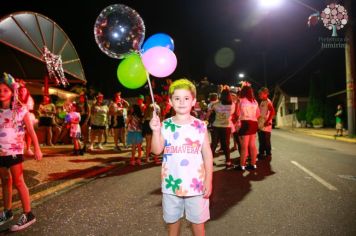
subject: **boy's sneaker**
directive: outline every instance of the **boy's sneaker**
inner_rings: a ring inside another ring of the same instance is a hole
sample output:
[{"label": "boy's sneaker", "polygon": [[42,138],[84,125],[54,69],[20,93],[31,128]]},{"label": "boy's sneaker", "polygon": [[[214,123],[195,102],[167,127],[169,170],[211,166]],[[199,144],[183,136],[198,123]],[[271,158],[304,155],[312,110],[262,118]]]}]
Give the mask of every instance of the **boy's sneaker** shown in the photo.
[{"label": "boy's sneaker", "polygon": [[101,143],[100,145],[99,143],[98,148],[98,149],[103,150],[104,149]]},{"label": "boy's sneaker", "polygon": [[22,214],[19,219],[17,223],[18,224],[13,225],[10,227],[10,231],[14,231],[13,232],[22,230],[26,228],[36,222],[36,219],[34,215],[30,212],[26,214]]},{"label": "boy's sneaker", "polygon": [[256,170],[257,169],[257,165],[250,165],[246,168],[248,168],[248,170]]},{"label": "boy's sneaker", "polygon": [[0,225],[2,225],[12,220],[13,218],[13,214],[11,210],[9,211],[4,211],[0,213]]},{"label": "boy's sneaker", "polygon": [[235,168],[236,170],[241,171],[245,171],[245,166],[237,165]]}]

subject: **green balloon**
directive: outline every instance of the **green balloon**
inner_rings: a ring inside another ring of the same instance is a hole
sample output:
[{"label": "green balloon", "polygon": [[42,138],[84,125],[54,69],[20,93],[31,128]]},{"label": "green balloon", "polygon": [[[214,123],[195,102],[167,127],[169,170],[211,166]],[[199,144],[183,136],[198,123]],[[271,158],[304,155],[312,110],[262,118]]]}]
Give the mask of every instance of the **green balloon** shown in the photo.
[{"label": "green balloon", "polygon": [[140,56],[136,53],[132,53],[123,59],[121,63],[119,65],[117,71],[117,76],[120,83],[125,87],[131,89],[136,89],[141,87],[146,83],[147,79],[147,73]]},{"label": "green balloon", "polygon": [[58,116],[60,119],[64,119],[67,113],[65,111],[61,111],[58,115]]}]

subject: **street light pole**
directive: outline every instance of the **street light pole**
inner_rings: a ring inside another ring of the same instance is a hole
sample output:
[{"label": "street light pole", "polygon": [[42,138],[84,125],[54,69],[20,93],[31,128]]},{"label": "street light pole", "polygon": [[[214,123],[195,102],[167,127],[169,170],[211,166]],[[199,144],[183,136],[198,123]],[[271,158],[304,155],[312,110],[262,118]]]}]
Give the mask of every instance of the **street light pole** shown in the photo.
[{"label": "street light pole", "polygon": [[[352,26],[352,22],[350,21],[347,27],[346,32],[345,55],[346,77],[347,104],[348,136],[352,136],[356,135],[356,129],[355,125],[356,121],[355,116],[355,63],[354,58],[355,60],[354,49],[354,42]],[[345,6],[347,10],[348,8],[349,19],[352,19],[351,14],[351,0],[345,0]]]}]

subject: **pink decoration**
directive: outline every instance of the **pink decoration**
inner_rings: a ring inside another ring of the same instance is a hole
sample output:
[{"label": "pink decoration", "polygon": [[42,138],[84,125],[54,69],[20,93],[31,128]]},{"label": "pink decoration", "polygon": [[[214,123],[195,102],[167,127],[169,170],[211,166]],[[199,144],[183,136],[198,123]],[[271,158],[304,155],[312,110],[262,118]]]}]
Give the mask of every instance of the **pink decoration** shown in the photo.
[{"label": "pink decoration", "polygon": [[162,78],[171,75],[174,71],[177,65],[177,59],[173,51],[172,51],[168,48],[159,46],[148,49],[142,56],[142,61],[147,71],[152,75],[156,77]]}]

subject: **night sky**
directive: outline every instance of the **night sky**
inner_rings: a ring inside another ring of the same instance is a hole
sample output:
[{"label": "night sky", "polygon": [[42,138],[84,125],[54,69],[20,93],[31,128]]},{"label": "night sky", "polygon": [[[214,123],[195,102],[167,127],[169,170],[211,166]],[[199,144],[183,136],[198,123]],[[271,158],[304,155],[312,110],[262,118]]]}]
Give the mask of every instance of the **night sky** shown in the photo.
[{"label": "night sky", "polygon": [[[265,81],[271,89],[275,84],[290,78],[284,85],[295,91],[308,91],[309,81],[316,74],[335,76],[340,80],[335,89],[344,87],[345,79],[344,49],[327,49],[320,51],[321,45],[318,37],[330,37],[332,32],[328,30],[320,23],[310,29],[307,25],[308,16],[315,12],[310,9],[304,7],[292,0],[285,1],[283,5],[278,8],[268,10],[260,8],[257,0],[167,0],[145,1],[141,0],[121,1],[98,0],[78,1],[51,1],[33,0],[29,1],[13,0],[0,2],[0,17],[17,11],[32,11],[40,13],[55,21],[67,34],[73,43],[80,57],[88,83],[109,96],[115,91],[120,90],[127,96],[133,93],[120,85],[116,77],[116,71],[120,60],[111,58],[102,53],[95,42],[93,28],[96,18],[103,9],[112,4],[124,4],[136,10],[144,21],[146,29],[146,38],[153,34],[162,32],[170,35],[175,43],[175,51],[178,61],[177,70],[169,77],[173,79],[185,77],[198,81],[206,75],[215,84],[228,84],[232,85],[237,83],[237,74],[244,71],[257,87]],[[219,49],[228,47],[233,50],[235,58],[231,65],[226,68],[221,68],[216,65],[215,58]],[[305,3],[321,11],[326,7],[327,1],[321,0],[301,0]],[[338,36],[343,36],[344,31],[340,30]]]}]

